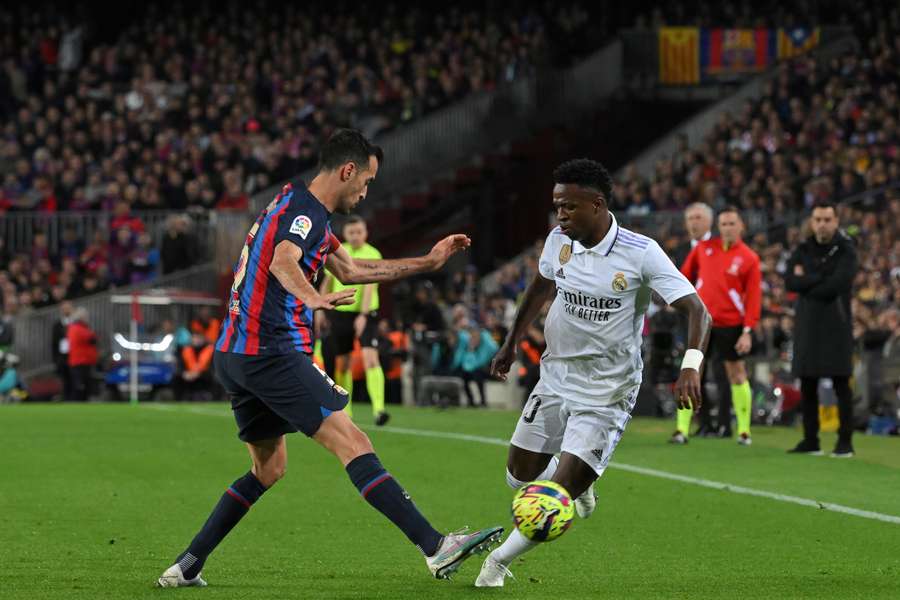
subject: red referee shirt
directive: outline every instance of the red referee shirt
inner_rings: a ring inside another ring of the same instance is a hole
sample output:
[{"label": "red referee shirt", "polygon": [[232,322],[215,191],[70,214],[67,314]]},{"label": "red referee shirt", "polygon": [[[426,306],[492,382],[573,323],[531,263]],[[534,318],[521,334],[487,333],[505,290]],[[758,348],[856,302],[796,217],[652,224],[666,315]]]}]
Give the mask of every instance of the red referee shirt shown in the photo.
[{"label": "red referee shirt", "polygon": [[698,243],[691,251],[681,268],[682,273],[694,284],[701,299],[709,310],[715,327],[728,327],[741,326],[754,327],[761,317],[761,277],[759,256],[740,240],[725,250],[720,236]]}]

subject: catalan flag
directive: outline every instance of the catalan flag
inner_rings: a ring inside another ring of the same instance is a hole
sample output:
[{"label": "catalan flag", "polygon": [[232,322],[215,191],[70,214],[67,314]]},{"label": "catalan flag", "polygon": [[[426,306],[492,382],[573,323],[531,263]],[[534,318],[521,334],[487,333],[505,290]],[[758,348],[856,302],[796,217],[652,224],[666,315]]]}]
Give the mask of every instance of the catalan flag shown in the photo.
[{"label": "catalan flag", "polygon": [[668,85],[682,85],[699,84],[700,77],[699,30],[695,27],[664,27],[659,29],[659,70],[660,83]]},{"label": "catalan flag", "polygon": [[820,28],[796,27],[789,29],[778,29],[777,34],[778,42],[777,46],[778,54],[777,52],[778,59],[787,59],[807,52],[819,45],[820,41]]}]

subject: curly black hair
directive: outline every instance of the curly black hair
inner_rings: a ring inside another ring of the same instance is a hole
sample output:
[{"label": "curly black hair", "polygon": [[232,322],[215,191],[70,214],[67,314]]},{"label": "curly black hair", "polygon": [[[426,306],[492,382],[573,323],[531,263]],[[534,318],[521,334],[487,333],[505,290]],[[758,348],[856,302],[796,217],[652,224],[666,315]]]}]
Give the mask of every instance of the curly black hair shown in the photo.
[{"label": "curly black hair", "polygon": [[585,158],[568,160],[560,165],[553,171],[554,182],[560,184],[573,184],[593,189],[603,194],[608,205],[612,199],[612,178],[604,166],[598,162]]}]

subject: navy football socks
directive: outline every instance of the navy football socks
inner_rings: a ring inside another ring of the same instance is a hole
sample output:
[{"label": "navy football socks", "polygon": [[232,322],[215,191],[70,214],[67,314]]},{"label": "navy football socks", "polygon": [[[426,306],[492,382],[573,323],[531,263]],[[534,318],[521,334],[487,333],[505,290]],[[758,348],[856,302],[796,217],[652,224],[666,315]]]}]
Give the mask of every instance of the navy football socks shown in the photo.
[{"label": "navy football socks", "polygon": [[185,579],[192,579],[199,574],[208,556],[239,521],[266,490],[262,483],[252,473],[248,472],[230,486],[222,496],[204,525],[186,550],[175,560],[181,567]]},{"label": "navy football socks", "polygon": [[360,492],[364,499],[388,518],[427,556],[431,556],[437,551],[443,536],[435,530],[415,506],[410,497],[384,468],[374,452],[356,457],[346,467],[350,479]]}]

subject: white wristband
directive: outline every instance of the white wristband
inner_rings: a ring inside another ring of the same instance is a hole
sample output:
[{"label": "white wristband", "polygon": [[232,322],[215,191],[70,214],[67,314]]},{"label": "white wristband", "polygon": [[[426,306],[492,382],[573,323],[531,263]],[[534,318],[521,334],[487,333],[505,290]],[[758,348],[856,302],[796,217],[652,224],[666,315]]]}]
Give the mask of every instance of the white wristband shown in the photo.
[{"label": "white wristband", "polygon": [[685,353],[681,366],[681,370],[688,369],[693,369],[699,372],[704,356],[702,352],[696,349],[688,349]]}]

